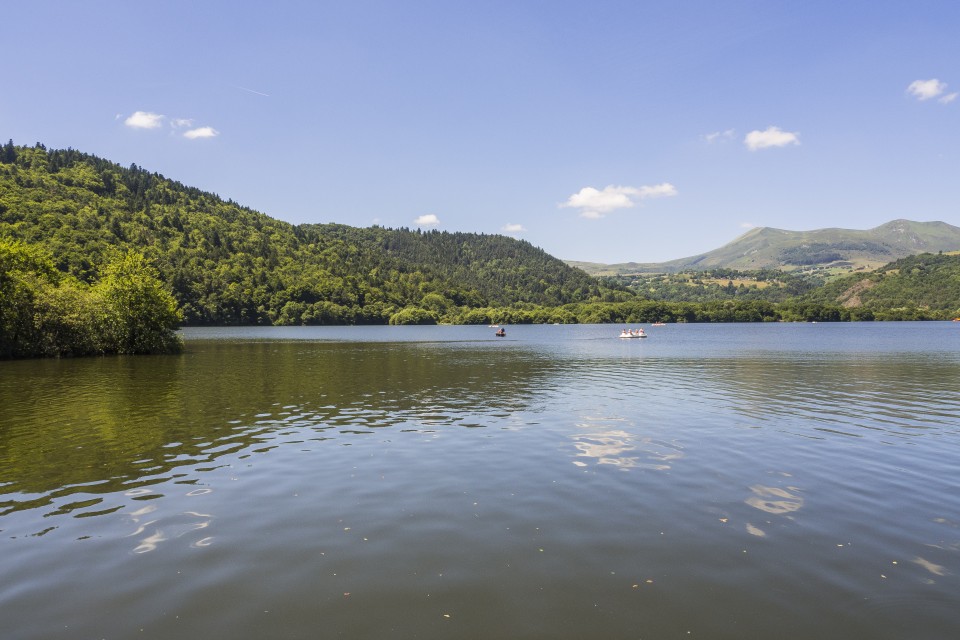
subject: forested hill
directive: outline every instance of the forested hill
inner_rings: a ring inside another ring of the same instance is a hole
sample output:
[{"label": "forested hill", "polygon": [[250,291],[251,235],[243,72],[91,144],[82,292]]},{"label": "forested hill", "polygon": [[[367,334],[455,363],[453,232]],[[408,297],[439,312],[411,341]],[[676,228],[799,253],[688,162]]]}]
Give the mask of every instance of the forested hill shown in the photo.
[{"label": "forested hill", "polygon": [[16,238],[50,251],[59,269],[87,282],[97,281],[110,258],[131,247],[142,252],[172,289],[187,324],[299,324],[384,323],[405,311],[407,321],[430,321],[449,316],[452,309],[471,309],[527,303],[544,306],[629,297],[626,293],[599,287],[597,281],[528,243],[503,236],[380,228],[355,228],[342,225],[292,225],[133,165],[127,168],[79,151],[16,146],[10,141],[0,149],[0,237]]},{"label": "forested hill", "polygon": [[960,254],[938,254],[926,253],[900,259],[871,272],[843,276],[809,292],[802,299],[808,303],[840,305],[849,310],[858,318],[868,317],[907,319],[930,317],[930,312],[942,311],[940,317],[947,318],[960,314]]}]

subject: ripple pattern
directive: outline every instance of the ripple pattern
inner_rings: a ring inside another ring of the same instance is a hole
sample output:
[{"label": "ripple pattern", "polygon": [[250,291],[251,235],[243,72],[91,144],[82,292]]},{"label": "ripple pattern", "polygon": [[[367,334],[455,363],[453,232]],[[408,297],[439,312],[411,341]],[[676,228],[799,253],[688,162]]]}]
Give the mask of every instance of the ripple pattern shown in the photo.
[{"label": "ripple pattern", "polygon": [[[642,341],[617,341],[602,328],[516,328],[508,340],[378,341],[267,340],[195,342],[179,357],[2,363],[0,390],[0,608],[35,637],[305,636],[317,628],[343,637],[444,636],[451,622],[468,621],[453,637],[634,637],[639,629],[679,638],[678,620],[702,637],[901,637],[904,626],[930,638],[958,623],[960,531],[955,475],[960,458],[960,350],[941,338],[925,350],[913,335],[909,350],[881,341],[843,341],[834,327],[723,328],[670,326]],[[17,614],[42,610],[44,619]]]}]

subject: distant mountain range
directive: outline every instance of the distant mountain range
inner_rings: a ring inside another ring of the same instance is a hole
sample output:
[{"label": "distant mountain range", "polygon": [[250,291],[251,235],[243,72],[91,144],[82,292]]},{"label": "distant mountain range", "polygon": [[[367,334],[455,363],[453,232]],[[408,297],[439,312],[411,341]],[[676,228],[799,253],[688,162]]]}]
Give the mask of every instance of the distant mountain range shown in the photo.
[{"label": "distant mountain range", "polygon": [[837,267],[873,269],[898,259],[925,252],[947,252],[960,250],[960,228],[943,222],[920,222],[898,219],[868,230],[858,230],[831,228],[806,231],[793,231],[764,227],[752,229],[728,244],[706,253],[661,263],[635,263],[606,264],[570,261],[565,261],[570,265],[581,269],[593,276],[647,273],[671,273],[688,270],[703,270],[721,268],[744,270],[775,268],[787,270],[817,267]]}]

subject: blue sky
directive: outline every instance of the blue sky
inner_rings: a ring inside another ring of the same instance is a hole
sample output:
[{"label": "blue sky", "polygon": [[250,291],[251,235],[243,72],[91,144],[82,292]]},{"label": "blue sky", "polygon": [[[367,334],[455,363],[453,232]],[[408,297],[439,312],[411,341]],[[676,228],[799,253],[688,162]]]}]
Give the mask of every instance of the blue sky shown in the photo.
[{"label": "blue sky", "polygon": [[78,149],[126,165],[133,163],[292,223],[336,223],[506,234],[522,238],[563,259],[607,262],[671,260],[718,248],[756,225],[796,230],[832,227],[867,229],[897,218],[960,224],[960,1],[851,1],[499,2],[367,1],[333,2],[87,2],[39,1],[6,3],[0,82],[0,139]]}]

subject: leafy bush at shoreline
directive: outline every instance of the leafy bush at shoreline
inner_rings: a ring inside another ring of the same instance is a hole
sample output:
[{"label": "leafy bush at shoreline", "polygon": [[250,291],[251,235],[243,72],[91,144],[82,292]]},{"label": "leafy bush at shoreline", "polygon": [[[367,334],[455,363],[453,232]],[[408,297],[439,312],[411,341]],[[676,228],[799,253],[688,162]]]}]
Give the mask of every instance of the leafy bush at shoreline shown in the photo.
[{"label": "leafy bush at shoreline", "polygon": [[118,354],[174,353],[183,347],[175,331],[181,320],[175,301],[140,253],[128,252],[120,255],[105,267],[103,279],[90,286],[55,269],[52,257],[41,248],[0,237],[0,359]]}]

